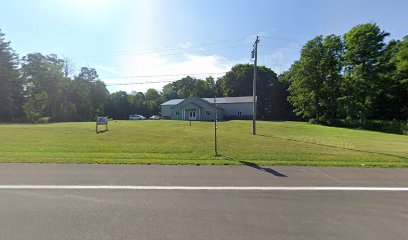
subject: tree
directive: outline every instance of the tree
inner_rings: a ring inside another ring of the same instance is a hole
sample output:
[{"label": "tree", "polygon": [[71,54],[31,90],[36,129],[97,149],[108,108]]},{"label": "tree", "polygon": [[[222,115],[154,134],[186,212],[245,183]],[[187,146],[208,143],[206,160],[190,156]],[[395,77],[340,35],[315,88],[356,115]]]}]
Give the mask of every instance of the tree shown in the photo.
[{"label": "tree", "polygon": [[18,57],[10,46],[10,42],[6,41],[4,37],[5,35],[0,31],[0,121],[11,121],[22,116],[23,92],[22,84],[21,80],[19,76],[18,63]]},{"label": "tree", "polygon": [[343,80],[342,72],[343,66],[342,62],[344,53],[344,45],[341,37],[334,35],[329,35],[324,38],[323,41],[324,54],[321,60],[322,69],[323,85],[321,90],[322,94],[321,101],[321,105],[323,118],[328,119],[334,119],[339,117],[342,107],[339,100],[341,94],[340,90],[340,86]]},{"label": "tree", "polygon": [[151,88],[149,89],[148,89],[144,95],[146,100],[147,116],[151,116],[159,113],[160,111],[160,105],[163,101],[163,99],[159,92],[156,90]]},{"label": "tree", "polygon": [[60,113],[64,112],[67,104],[67,99],[64,98],[63,90],[69,80],[65,78],[63,70],[64,66],[64,61],[53,54],[45,56],[39,53],[35,53],[33,54],[29,54],[23,58],[22,69],[23,76],[26,82],[28,93],[28,97],[31,98],[37,94],[44,92],[47,94],[47,102],[44,114],[52,119],[57,121],[62,120]]},{"label": "tree", "polygon": [[213,78],[209,77],[205,80],[198,79],[188,76],[174,82],[168,84],[163,87],[162,94],[165,100],[180,98],[186,98],[194,96],[199,97],[213,97],[214,93],[215,83]]},{"label": "tree", "polygon": [[[50,117],[52,121],[75,121],[94,120],[95,116],[104,114],[104,108],[106,103],[109,98],[109,94],[104,83],[98,79],[98,75],[95,69],[86,67],[82,67],[78,75],[72,80],[66,77],[66,62],[55,55],[49,55],[45,56],[39,53],[29,54],[23,58],[22,71],[27,87],[29,100],[33,99],[25,108],[26,114],[29,115],[31,120],[36,120],[32,117]],[[41,104],[46,99],[47,104],[39,106],[33,106],[41,100]],[[38,98],[40,96],[44,96],[43,93],[45,93],[46,98]],[[36,110],[41,111],[36,114],[32,112]]]},{"label": "tree", "polygon": [[408,120],[408,36],[405,36],[403,40],[398,44],[398,51],[395,55],[391,60],[391,63],[395,64],[396,68],[394,75],[394,81],[397,89],[399,90],[396,95],[399,100],[398,107],[399,105],[399,118],[401,119]]},{"label": "tree", "polygon": [[97,81],[99,77],[96,70],[94,68],[82,67],[77,77],[76,78],[84,80],[89,82],[93,82]]},{"label": "tree", "polygon": [[97,80],[92,83],[91,88],[90,97],[91,99],[93,115],[92,115],[91,119],[93,119],[98,115],[105,115],[104,110],[107,103],[109,99],[109,91],[108,91],[104,82],[100,80]]},{"label": "tree", "polygon": [[129,108],[130,105],[128,99],[128,94],[124,91],[120,91],[110,94],[110,98],[106,108],[106,114],[110,117],[114,119],[128,119],[130,113]]},{"label": "tree", "polygon": [[95,119],[96,116],[104,114],[104,108],[109,98],[109,93],[106,88],[106,85],[99,78],[96,70],[92,68],[82,67],[79,73],[72,82],[72,84],[75,90],[72,93],[72,100],[77,108],[77,112],[80,120],[90,120]]},{"label": "tree", "polygon": [[27,118],[33,122],[44,116],[48,103],[48,97],[46,91],[41,91],[43,92],[37,93],[32,95],[28,102],[24,105],[24,108]]},{"label": "tree", "polygon": [[314,118],[318,120],[334,119],[338,117],[340,107],[338,102],[340,95],[340,86],[342,81],[342,77],[341,73],[342,69],[343,43],[340,37],[335,35],[330,35],[326,37],[318,36],[306,43],[301,52],[301,56],[300,60],[294,63],[289,71],[286,75],[291,84],[289,88],[290,95],[289,100],[294,108],[295,113],[299,116],[306,118]]},{"label": "tree", "polygon": [[378,89],[380,96],[375,103],[375,117],[381,119],[391,119],[408,120],[408,35],[401,41],[392,40],[388,43],[380,62],[385,63],[380,73],[381,89]]},{"label": "tree", "polygon": [[[288,104],[286,98],[286,89],[283,83],[279,81],[276,73],[270,69],[263,66],[258,66],[257,68],[258,74],[257,81],[257,95],[258,99],[257,104],[257,113],[260,118],[267,119],[285,119],[287,114],[283,112],[279,112],[280,110],[287,109]],[[254,66],[250,64],[238,64],[217,81],[216,85],[218,94],[225,97],[251,96],[252,94],[253,70]]]},{"label": "tree", "polygon": [[66,78],[70,77],[73,73],[75,68],[75,66],[71,59],[67,58],[65,58],[63,59],[64,63],[64,77]]},{"label": "tree", "polygon": [[190,94],[192,96],[197,96],[206,98],[215,96],[214,95],[214,90],[212,86],[210,85],[211,81],[211,79],[209,83],[207,80],[198,80],[200,79],[196,80],[193,88]]},{"label": "tree", "polygon": [[307,118],[314,118],[318,119],[322,116],[321,101],[323,96],[322,91],[322,87],[324,80],[322,61],[325,51],[323,43],[323,36],[318,36],[310,41],[302,48],[300,60],[294,63],[288,73],[291,85],[288,89],[291,95],[288,100],[294,108],[295,113],[299,116]]},{"label": "tree", "polygon": [[146,100],[149,101],[155,101],[160,99],[161,97],[161,96],[157,90],[155,89],[149,88],[144,95],[145,95]]},{"label": "tree", "polygon": [[374,23],[368,23],[355,26],[348,32],[344,36],[346,53],[344,54],[345,70],[345,80],[342,86],[344,96],[341,99],[345,108],[345,113],[348,117],[353,118],[360,117],[363,123],[366,117],[373,117],[374,105],[380,95],[378,90],[382,88],[379,75],[382,66],[380,59],[384,52],[385,48],[384,38],[390,34],[383,31]]}]

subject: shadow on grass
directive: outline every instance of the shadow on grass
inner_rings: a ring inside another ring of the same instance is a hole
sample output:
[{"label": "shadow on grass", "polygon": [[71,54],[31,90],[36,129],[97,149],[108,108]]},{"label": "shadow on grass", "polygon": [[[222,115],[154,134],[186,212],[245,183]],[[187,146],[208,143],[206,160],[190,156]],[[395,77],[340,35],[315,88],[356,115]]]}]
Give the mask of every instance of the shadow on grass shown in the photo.
[{"label": "shadow on grass", "polygon": [[390,154],[378,152],[368,151],[350,148],[343,147],[339,147],[331,145],[326,144],[316,143],[304,141],[297,140],[295,139],[285,138],[274,136],[258,134],[258,136],[274,138],[282,140],[290,141],[294,142],[298,142],[303,143],[315,145],[327,147],[338,149],[348,150],[353,151],[364,153],[375,154],[392,157],[401,158],[401,159],[408,160],[408,157],[401,156],[397,155]]},{"label": "shadow on grass", "polygon": [[97,131],[97,134],[108,132],[110,130],[100,130],[102,131]]},{"label": "shadow on grass", "polygon": [[272,169],[273,168],[265,168],[258,165],[254,163],[245,161],[238,161],[241,163],[245,165],[246,166],[271,174],[278,177],[288,177],[288,176],[282,173]]}]

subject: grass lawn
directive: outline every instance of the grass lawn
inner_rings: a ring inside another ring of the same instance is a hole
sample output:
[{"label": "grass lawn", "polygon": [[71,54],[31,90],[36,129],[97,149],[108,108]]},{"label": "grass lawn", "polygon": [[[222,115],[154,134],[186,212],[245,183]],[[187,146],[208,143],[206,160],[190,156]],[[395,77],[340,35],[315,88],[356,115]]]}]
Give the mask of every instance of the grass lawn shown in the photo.
[{"label": "grass lawn", "polygon": [[298,122],[258,122],[258,136],[252,136],[251,121],[238,121],[220,122],[218,130],[219,152],[223,157],[214,157],[214,123],[206,122],[193,122],[191,128],[187,122],[159,120],[161,121],[114,121],[109,123],[109,132],[96,134],[94,130],[95,126],[94,122],[82,123],[26,124],[0,124],[0,162],[37,162],[60,163],[128,163],[151,164],[242,164],[250,162],[262,165],[304,165],[327,166],[359,166],[408,167],[408,136],[381,133],[377,132],[328,127]]}]

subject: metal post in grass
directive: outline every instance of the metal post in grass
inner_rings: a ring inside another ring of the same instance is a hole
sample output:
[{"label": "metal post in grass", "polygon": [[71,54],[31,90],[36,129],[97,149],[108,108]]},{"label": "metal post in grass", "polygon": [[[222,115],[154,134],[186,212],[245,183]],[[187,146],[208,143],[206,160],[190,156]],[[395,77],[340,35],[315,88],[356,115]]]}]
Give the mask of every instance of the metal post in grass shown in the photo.
[{"label": "metal post in grass", "polygon": [[215,109],[215,113],[214,130],[214,134],[215,132],[214,138],[215,136],[214,141],[214,145],[215,155],[216,157],[220,156],[218,154],[217,137],[217,109],[216,97],[214,94],[214,101]]}]

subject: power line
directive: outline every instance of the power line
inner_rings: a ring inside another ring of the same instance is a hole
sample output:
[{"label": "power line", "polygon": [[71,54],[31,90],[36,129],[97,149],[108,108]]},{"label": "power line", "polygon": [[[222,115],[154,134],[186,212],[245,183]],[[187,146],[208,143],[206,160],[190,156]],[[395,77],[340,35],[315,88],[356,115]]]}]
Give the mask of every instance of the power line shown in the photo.
[{"label": "power line", "polygon": [[118,56],[151,56],[155,57],[164,56],[168,56],[181,55],[194,53],[196,54],[203,53],[207,53],[215,50],[232,49],[232,48],[247,47],[247,44],[242,44],[238,45],[234,45],[217,48],[208,49],[194,50],[188,52],[180,51],[183,50],[188,50],[186,49],[179,49],[179,51],[170,52],[158,53],[150,52],[152,53],[125,53],[119,54],[121,53],[116,54],[106,55],[102,55],[90,57],[85,57],[82,59],[89,59],[87,60],[93,59],[91,60],[98,59],[111,57]]},{"label": "power line", "polygon": [[105,85],[108,86],[115,86],[132,85],[138,85],[147,84],[164,83],[168,83],[173,82],[178,80],[165,80],[163,81],[155,81],[145,82],[141,82],[125,83],[109,84]]},{"label": "power line", "polygon": [[[122,78],[134,78],[161,77],[169,77],[174,76],[172,77],[181,76],[203,76],[224,74],[227,72],[215,72],[211,73],[192,73],[165,75],[141,75],[137,76],[121,77]],[[108,84],[105,86],[111,86],[130,85],[150,84],[162,83],[166,83],[173,82],[178,80],[180,79],[174,79],[170,80],[150,81],[145,82],[141,82],[121,83],[116,83]],[[109,79],[113,79],[115,78],[111,78]]]},{"label": "power line", "polygon": [[[178,44],[177,46],[173,46],[154,48],[140,49],[132,50],[118,51],[117,53],[105,54],[82,54],[79,56],[92,57],[108,56],[125,55],[135,55],[142,54],[159,52],[168,51],[182,50],[194,48],[198,48],[206,46],[217,45],[223,45],[228,44],[242,40],[246,39],[244,38],[238,38],[234,39],[228,40],[223,40],[211,42],[196,43],[192,43]],[[184,45],[186,46],[181,46]]]},{"label": "power line", "polygon": [[307,39],[296,38],[286,37],[279,37],[265,36],[261,36],[261,38],[266,38],[268,40],[284,41],[299,42],[304,42],[309,40]]},{"label": "power line", "polygon": [[[199,43],[191,43],[177,44],[176,46],[172,46],[153,48],[139,49],[131,50],[119,51],[115,53],[99,54],[80,54],[79,56],[86,59],[94,59],[110,57],[117,56],[134,56],[150,54],[152,56],[165,56],[178,55],[185,54],[184,50],[191,50],[196,51],[192,53],[206,52],[216,50],[220,50],[224,49],[235,48],[248,45],[248,43],[237,45],[231,45],[232,43],[237,42],[248,39],[248,37],[240,37],[242,38],[227,39],[216,41],[210,41]],[[278,37],[262,36],[262,38],[267,38],[267,40],[287,41],[296,42],[302,42],[306,41],[305,39],[287,38]],[[217,45],[224,46],[219,48],[205,49],[198,49],[207,46],[215,46]],[[185,44],[187,46],[181,46]]]},{"label": "power line", "polygon": [[211,72],[209,73],[192,73],[174,74],[156,75],[141,75],[127,76],[113,77],[109,77],[109,79],[130,78],[144,78],[159,77],[163,77],[180,76],[190,76],[207,75],[214,75],[223,74],[227,72]]}]

